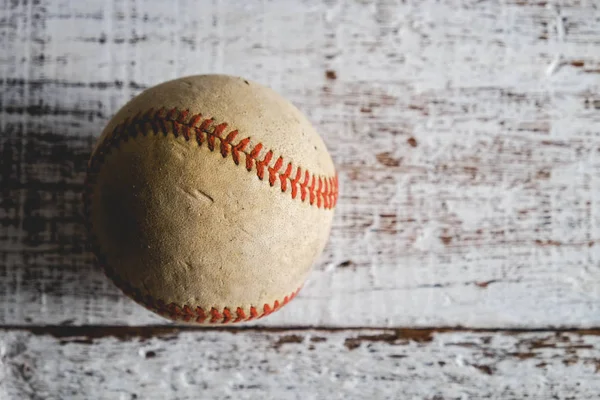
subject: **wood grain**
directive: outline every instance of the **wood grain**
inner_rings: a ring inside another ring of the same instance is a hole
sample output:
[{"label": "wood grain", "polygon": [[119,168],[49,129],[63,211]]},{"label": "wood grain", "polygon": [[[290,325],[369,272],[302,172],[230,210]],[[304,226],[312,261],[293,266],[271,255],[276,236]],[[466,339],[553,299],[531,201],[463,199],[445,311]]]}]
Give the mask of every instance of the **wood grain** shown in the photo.
[{"label": "wood grain", "polygon": [[600,187],[600,14],[595,1],[403,1],[285,1],[272,3],[240,1],[203,2],[117,1],[56,2],[15,0],[3,2],[0,23],[0,324],[152,324],[163,323],[120,294],[92,265],[92,257],[86,250],[80,199],[86,161],[93,142],[108,119],[127,99],[149,86],[181,75],[215,72],[243,75],[272,86],[303,109],[322,134],[340,170],[341,198],[330,243],[305,289],[289,307],[261,322],[267,325],[308,326],[449,326],[550,328],[600,326],[600,223],[598,191]]},{"label": "wood grain", "polygon": [[594,399],[600,389],[599,332],[512,332],[404,330],[347,330],[219,331],[215,330],[183,331],[163,327],[154,329],[150,337],[147,329],[117,327],[106,329],[54,329],[47,333],[17,330],[1,332],[0,394],[3,399],[154,399],[363,399],[367,398],[437,400],[464,399]]}]

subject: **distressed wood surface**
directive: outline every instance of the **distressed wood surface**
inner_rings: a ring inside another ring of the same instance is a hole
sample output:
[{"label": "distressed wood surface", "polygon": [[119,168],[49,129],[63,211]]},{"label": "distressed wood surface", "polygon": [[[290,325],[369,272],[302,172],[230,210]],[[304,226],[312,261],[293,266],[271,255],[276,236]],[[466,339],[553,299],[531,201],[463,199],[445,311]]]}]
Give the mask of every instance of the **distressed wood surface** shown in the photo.
[{"label": "distressed wood surface", "polygon": [[599,332],[533,332],[527,333],[503,332],[374,330],[328,331],[181,331],[163,327],[152,331],[128,328],[69,330],[61,328],[46,332],[17,330],[0,332],[0,396],[4,399],[199,399],[400,399],[413,400],[496,399],[596,399],[600,388],[600,359],[596,350],[600,344]]},{"label": "distressed wood surface", "polygon": [[195,73],[220,72],[246,76],[273,87],[301,108],[322,134],[340,171],[341,197],[329,245],[304,290],[290,306],[260,323],[284,326],[449,326],[547,328],[600,326],[600,174],[600,13],[597,1],[533,1],[291,1],[80,1],[4,0],[0,16],[0,324],[160,324],[160,320],[128,300],[94,267],[85,246],[80,200],[85,164],[92,145],[107,120],[124,102],[144,88],[170,78]]}]

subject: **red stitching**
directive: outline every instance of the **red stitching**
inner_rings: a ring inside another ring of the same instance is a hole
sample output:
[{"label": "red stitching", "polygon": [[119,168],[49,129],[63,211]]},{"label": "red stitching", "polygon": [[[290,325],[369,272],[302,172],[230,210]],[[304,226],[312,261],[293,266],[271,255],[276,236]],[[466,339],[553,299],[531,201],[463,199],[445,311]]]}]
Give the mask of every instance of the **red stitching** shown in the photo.
[{"label": "red stitching", "polygon": [[206,131],[210,128],[208,127],[215,121],[211,118],[203,121],[200,126],[199,129],[207,133],[210,133]]},{"label": "red stitching", "polygon": [[194,114],[196,115],[192,116],[189,122],[190,127],[195,128],[199,126],[197,126],[202,120],[202,114]]},{"label": "red stitching", "polygon": [[223,313],[222,313],[224,317],[222,322],[225,323],[227,323],[231,321],[232,317],[230,310],[228,308],[224,308]]},{"label": "red stitching", "polygon": [[246,153],[246,167],[248,171],[251,171],[253,166],[254,159],[257,157],[260,152],[262,148],[262,143],[258,143],[250,153]]},{"label": "red stitching", "polygon": [[212,317],[210,321],[212,323],[222,322],[223,318],[222,314],[215,308],[213,307],[210,312],[210,314]]},{"label": "red stitching", "polygon": [[264,315],[268,315],[272,313],[273,312],[273,308],[272,310],[271,307],[267,304],[265,304],[263,308],[263,313]]},{"label": "red stitching", "polygon": [[227,123],[221,123],[214,128],[212,133],[209,135],[208,140],[208,146],[211,151],[214,151],[215,145],[215,139],[219,138],[222,142],[223,144],[223,140],[221,136],[223,131],[224,131],[227,126]]},{"label": "red stitching", "polygon": [[304,182],[300,183],[301,195],[301,200],[304,201],[305,201],[307,193],[307,186],[309,182],[310,178],[310,175],[308,171],[305,171],[305,173]]},{"label": "red stitching", "polygon": [[291,181],[292,189],[292,198],[295,199],[297,195],[298,184],[300,180],[301,176],[301,167],[298,167],[297,170],[296,177]]},{"label": "red stitching", "polygon": [[309,190],[310,194],[310,204],[313,205],[317,196],[316,196],[315,192],[315,188],[316,184],[315,176],[313,175],[311,179],[311,185]]},{"label": "red stitching", "polygon": [[338,191],[338,185],[337,176],[335,177],[331,177],[328,179],[330,183],[329,184],[330,189],[329,194],[329,203],[330,207],[335,207],[336,201],[337,201]]},{"label": "red stitching", "polygon": [[176,108],[172,108],[167,114],[166,117],[167,120],[175,121],[178,115],[178,111]]},{"label": "red stitching", "polygon": [[279,157],[273,167],[268,167],[269,175],[269,180],[270,186],[274,186],[276,182],[277,178],[277,173],[281,168],[283,164],[283,158]]},{"label": "red stitching", "polygon": [[187,118],[189,114],[189,110],[184,110],[179,113],[177,120],[177,121],[182,124],[184,125],[188,118]]},{"label": "red stitching", "polygon": [[288,162],[288,165],[284,173],[279,176],[281,184],[281,189],[283,193],[287,190],[287,186],[288,180],[291,174],[292,168],[292,164]]},{"label": "red stitching", "polygon": [[237,317],[233,322],[239,322],[246,319],[247,318],[242,308],[240,307],[238,307],[236,311]]},{"label": "red stitching", "polygon": [[226,138],[222,140],[221,145],[221,153],[224,159],[225,158],[226,158],[230,150],[230,148],[233,148],[232,143],[232,142],[235,138],[237,136],[238,132],[237,130],[233,130],[228,134]]},{"label": "red stitching", "polygon": [[264,168],[269,164],[271,160],[273,155],[273,151],[268,151],[262,161],[256,160],[257,175],[261,181],[264,177]]},{"label": "red stitching", "polygon": [[251,307],[250,308],[250,317],[247,318],[248,321],[253,319],[258,318],[258,314],[255,307],[253,306]]},{"label": "red stitching", "polygon": [[257,306],[250,306],[250,315],[248,316],[241,307],[237,307],[235,314],[235,318],[230,308],[226,307],[220,310],[213,307],[208,311],[199,306],[182,305],[172,302],[168,304],[161,299],[157,299],[148,294],[144,296],[140,291],[121,278],[101,260],[101,255],[98,259],[98,261],[108,277],[109,277],[115,282],[116,286],[140,304],[149,309],[159,314],[170,318],[174,320],[182,320],[186,322],[195,322],[200,324],[207,323],[215,324],[220,323],[234,323],[262,318],[276,311],[291,301],[298,293],[301,289],[301,287],[289,295],[285,296],[282,302],[275,300],[273,304],[264,304],[259,314]]},{"label": "red stitching", "polygon": [[[204,311],[204,309],[198,306],[197,308],[196,306],[196,312],[198,316],[196,320],[197,323],[204,323],[207,317]],[[156,311],[156,308],[153,309]]]},{"label": "red stitching", "polygon": [[[238,134],[238,130],[232,130],[223,138],[228,123],[220,123],[211,129],[211,125],[215,122],[211,117],[203,120],[201,114],[190,115],[189,110],[181,110],[174,108],[166,111],[164,107],[158,110],[150,109],[143,113],[139,113],[131,119],[127,118],[124,122],[116,126],[100,147],[94,156],[91,162],[96,168],[102,163],[104,156],[123,141],[141,134],[146,135],[149,131],[166,135],[171,131],[175,137],[182,136],[188,141],[194,137],[200,147],[206,141],[210,150],[214,151],[218,147],[222,156],[226,159],[229,155],[237,166],[240,162],[240,153],[244,153],[246,157],[246,170],[251,171],[255,167],[257,177],[263,181],[267,168],[269,185],[276,186],[279,177],[279,185],[283,193],[291,186],[291,196],[294,200],[300,190],[300,198],[319,208],[333,209],[337,203],[338,193],[338,182],[336,176],[330,177],[314,175],[298,166],[294,178],[292,178],[293,165],[289,162],[284,173],[278,174],[284,164],[283,156],[278,157],[273,165],[274,154],[272,150],[267,151],[260,160],[259,156],[263,148],[263,143],[258,143],[249,151],[245,150],[251,142],[249,137],[242,139],[237,144],[233,143]],[[220,142],[218,146],[216,140]]]},{"label": "red stitching", "polygon": [[321,177],[318,178],[317,198],[317,207],[320,208],[321,206],[322,196],[323,182]]},{"label": "red stitching", "polygon": [[[250,141],[250,140],[251,139],[247,138],[239,142],[236,146],[232,146],[231,150],[232,154],[232,158],[233,158],[236,165],[239,165],[239,152],[243,152]],[[237,129],[236,131],[233,132],[237,132]]]}]

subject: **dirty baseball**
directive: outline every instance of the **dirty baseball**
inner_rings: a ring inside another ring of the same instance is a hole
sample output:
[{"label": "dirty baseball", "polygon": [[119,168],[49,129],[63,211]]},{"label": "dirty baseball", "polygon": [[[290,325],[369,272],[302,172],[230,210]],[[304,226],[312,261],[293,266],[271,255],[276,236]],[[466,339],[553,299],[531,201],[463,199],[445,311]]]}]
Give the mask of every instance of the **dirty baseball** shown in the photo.
[{"label": "dirty baseball", "polygon": [[300,111],[274,91],[253,81],[227,75],[198,75],[172,80],[147,89],[122,107],[106,126],[93,150],[89,161],[84,201],[87,227],[98,263],[121,290],[143,306],[167,318],[188,323],[218,324],[253,320],[274,312],[292,300],[304,283],[327,241],[338,194],[338,184],[334,165],[322,139]]}]

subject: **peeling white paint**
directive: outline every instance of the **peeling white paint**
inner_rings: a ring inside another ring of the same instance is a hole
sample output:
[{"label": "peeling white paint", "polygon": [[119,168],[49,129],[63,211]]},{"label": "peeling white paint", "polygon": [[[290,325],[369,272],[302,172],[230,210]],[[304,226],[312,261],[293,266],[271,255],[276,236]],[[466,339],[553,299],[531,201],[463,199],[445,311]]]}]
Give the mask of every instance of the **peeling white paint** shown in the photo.
[{"label": "peeling white paint", "polygon": [[225,1],[205,5],[189,0],[168,3],[156,0],[131,2],[95,0],[62,3],[6,2],[5,40],[0,42],[1,122],[7,164],[6,183],[17,204],[3,206],[0,242],[0,322],[6,324],[160,324],[164,322],[127,299],[91,265],[91,255],[83,250],[85,236],[80,221],[80,190],[90,145],[114,111],[144,87],[181,75],[210,72],[240,74],[272,86],[304,110],[325,139],[339,168],[342,193],[329,245],[304,290],[290,305],[259,324],[291,326],[456,326],[541,328],[551,326],[600,326],[600,215],[600,161],[598,157],[600,122],[600,29],[595,2],[560,1],[560,12],[539,2],[371,1],[283,1],[279,2]]}]

